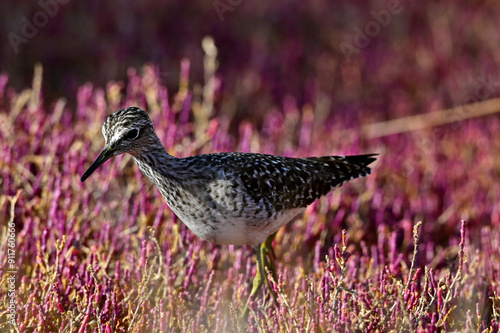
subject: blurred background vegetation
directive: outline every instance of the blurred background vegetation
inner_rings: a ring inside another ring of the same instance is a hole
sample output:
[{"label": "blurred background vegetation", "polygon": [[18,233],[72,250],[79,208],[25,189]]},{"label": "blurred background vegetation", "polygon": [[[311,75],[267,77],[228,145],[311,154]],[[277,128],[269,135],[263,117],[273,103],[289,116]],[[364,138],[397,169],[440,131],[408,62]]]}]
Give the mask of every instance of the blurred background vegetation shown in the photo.
[{"label": "blurred background vegetation", "polygon": [[[0,70],[10,75],[9,85],[17,90],[30,84],[35,63],[40,62],[44,68],[44,85],[45,101],[50,103],[60,96],[66,96],[70,105],[74,105],[77,88],[87,81],[102,87],[112,80],[127,82],[127,68],[139,68],[149,62],[157,65],[162,79],[171,96],[178,90],[181,58],[189,59],[191,65],[190,82],[204,83],[202,38],[212,36],[218,51],[218,76],[221,86],[214,103],[218,112],[260,123],[264,114],[274,109],[281,110],[290,97],[300,108],[310,103],[329,115],[335,114],[344,118],[381,120],[446,108],[499,95],[500,75],[498,68],[500,61],[500,3],[494,1],[474,2],[465,0],[455,1],[330,1],[322,0],[304,1],[294,0],[269,2],[260,0],[165,1],[149,0],[138,2],[111,0],[96,2],[69,0],[42,0],[38,1],[1,1],[0,6],[0,34],[3,39],[0,56]],[[381,11],[389,10],[390,5],[398,9],[378,28],[370,24]],[[38,26],[33,36],[22,33],[27,21]],[[348,57],[341,44],[355,46],[363,45]],[[358,33],[367,30],[373,36],[363,40]]]},{"label": "blurred background vegetation", "polygon": [[[250,249],[243,247],[218,247],[196,237],[166,209],[160,195],[131,162],[130,156],[117,156],[83,185],[78,181],[104,144],[99,130],[106,115],[130,104],[147,108],[168,151],[175,157],[221,151],[247,151],[292,156],[335,154],[380,153],[371,176],[348,185],[311,207],[278,234],[275,245],[284,291],[291,303],[257,309],[249,331],[274,331],[293,322],[316,331],[345,331],[354,327],[359,331],[498,331],[500,319],[500,209],[497,201],[500,196],[500,61],[500,2],[387,0],[383,1],[293,0],[126,1],[34,0],[30,1],[0,1],[0,218],[10,216],[16,225],[17,243],[19,331],[53,332],[63,326],[72,328],[151,332],[164,326],[176,331],[218,331],[234,332],[235,319],[245,304],[254,267]],[[341,229],[346,229],[348,253],[334,253],[335,246],[343,246]],[[0,273],[5,265],[5,247],[0,247]],[[418,245],[412,228],[422,220]],[[106,307],[92,307],[96,298],[108,302]],[[8,297],[0,291],[0,315]],[[0,228],[0,241],[7,238],[5,228]],[[346,267],[340,258],[352,253]]]}]

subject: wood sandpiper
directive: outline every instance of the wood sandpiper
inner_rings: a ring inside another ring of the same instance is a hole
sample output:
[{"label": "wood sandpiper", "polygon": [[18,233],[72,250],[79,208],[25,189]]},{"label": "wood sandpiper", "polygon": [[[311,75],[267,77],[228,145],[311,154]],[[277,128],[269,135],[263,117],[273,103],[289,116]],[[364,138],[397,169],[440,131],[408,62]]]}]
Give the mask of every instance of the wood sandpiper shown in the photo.
[{"label": "wood sandpiper", "polygon": [[[112,157],[124,153],[129,153],[142,172],[158,189],[173,212],[198,236],[210,242],[218,244],[250,245],[256,248],[257,270],[249,300],[255,297],[265,281],[272,294],[264,267],[273,268],[271,243],[277,231],[305,209],[310,204],[350,180],[370,174],[369,164],[375,161],[375,154],[348,156],[331,156],[300,158],[293,158],[251,153],[218,153],[179,158],[169,155],[155,133],[152,121],[144,110],[136,107],[129,107],[109,115],[102,126],[105,143],[103,151],[81,178],[82,183],[100,166]],[[248,314],[248,302],[243,314]]]}]

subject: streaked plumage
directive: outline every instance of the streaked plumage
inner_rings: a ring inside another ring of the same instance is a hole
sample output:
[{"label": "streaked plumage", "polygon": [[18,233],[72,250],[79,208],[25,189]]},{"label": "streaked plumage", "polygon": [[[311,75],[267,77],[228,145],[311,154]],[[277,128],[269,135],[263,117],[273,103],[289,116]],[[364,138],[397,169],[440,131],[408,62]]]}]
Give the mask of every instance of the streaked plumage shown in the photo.
[{"label": "streaked plumage", "polygon": [[[107,147],[112,147],[115,155],[126,152],[130,153],[142,172],[159,190],[172,210],[195,234],[211,242],[219,244],[251,245],[255,246],[264,242],[266,238],[291,220],[312,202],[352,179],[368,175],[372,170],[366,166],[376,159],[371,155],[310,157],[306,158],[289,158],[269,155],[246,153],[220,153],[194,156],[185,158],[176,158],[167,153],[154,131],[153,124],[145,111],[134,107],[130,107],[109,115],[102,128]],[[126,139],[131,130],[139,130],[136,138]]]},{"label": "streaked plumage", "polygon": [[[159,190],[172,210],[195,234],[213,243],[258,246],[307,207],[311,203],[352,179],[368,175],[372,170],[367,166],[375,160],[374,155],[307,157],[309,158],[291,158],[268,155],[247,153],[219,153],[180,158],[169,155],[155,133],[152,122],[146,112],[136,107],[130,107],[109,115],[102,128],[106,143],[105,149],[82,177],[82,182],[103,163],[111,157],[124,153],[129,153],[144,174]],[[251,294],[255,294],[256,282]]]}]

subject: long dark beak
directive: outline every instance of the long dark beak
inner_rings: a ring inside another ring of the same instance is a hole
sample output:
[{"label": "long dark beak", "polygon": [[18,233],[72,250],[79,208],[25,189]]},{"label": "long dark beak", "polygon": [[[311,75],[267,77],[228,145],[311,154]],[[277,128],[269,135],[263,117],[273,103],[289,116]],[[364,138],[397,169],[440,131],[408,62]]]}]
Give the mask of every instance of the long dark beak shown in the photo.
[{"label": "long dark beak", "polygon": [[113,151],[113,149],[108,146],[106,146],[97,158],[89,168],[83,175],[81,178],[81,182],[83,182],[97,169],[105,162],[109,159],[114,156]]}]

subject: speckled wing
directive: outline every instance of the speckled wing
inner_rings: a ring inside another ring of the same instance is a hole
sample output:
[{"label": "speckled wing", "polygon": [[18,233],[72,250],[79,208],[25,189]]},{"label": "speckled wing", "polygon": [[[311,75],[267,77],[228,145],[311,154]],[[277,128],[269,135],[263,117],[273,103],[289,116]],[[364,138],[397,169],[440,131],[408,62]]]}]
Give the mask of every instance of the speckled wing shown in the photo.
[{"label": "speckled wing", "polygon": [[352,179],[365,176],[371,173],[371,169],[367,166],[375,160],[374,154],[349,156],[331,156],[300,158],[290,158],[259,154],[233,154],[232,172],[238,172],[243,185],[252,198],[258,203],[262,198],[266,204],[270,204],[277,212],[295,208],[306,207],[317,199]]}]

